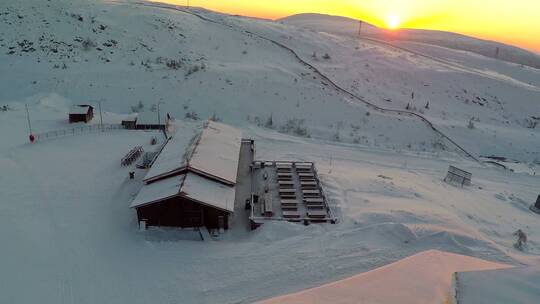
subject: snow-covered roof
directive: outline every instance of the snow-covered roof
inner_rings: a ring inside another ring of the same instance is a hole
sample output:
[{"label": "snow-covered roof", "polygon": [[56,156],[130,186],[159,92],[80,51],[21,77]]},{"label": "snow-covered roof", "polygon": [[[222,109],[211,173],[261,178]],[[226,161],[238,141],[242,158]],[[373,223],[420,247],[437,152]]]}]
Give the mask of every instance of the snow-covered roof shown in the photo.
[{"label": "snow-covered roof", "polygon": [[223,124],[209,121],[204,123],[202,128],[194,128],[189,125],[177,124],[175,135],[165,145],[144,179],[145,184],[130,206],[134,208],[158,202],[165,199],[176,196],[182,196],[197,202],[230,212],[234,212],[235,189],[242,135],[241,131]]},{"label": "snow-covered roof", "polygon": [[146,183],[174,174],[187,170],[233,185],[236,181],[241,144],[242,134],[239,130],[224,124],[209,121],[204,123],[202,130],[197,128],[198,135],[194,135],[193,128],[179,126],[173,138],[168,142],[159,155],[144,179]]},{"label": "snow-covered roof", "polygon": [[235,191],[235,186],[228,186],[210,179],[198,175],[193,173],[187,173],[181,192],[181,195],[204,204],[208,205],[227,211],[232,212],[234,211]]},{"label": "snow-covered roof", "polygon": [[197,138],[197,132],[193,132],[201,129],[195,129],[192,127],[180,124],[176,124],[176,132],[172,138],[168,141],[149,170],[144,179],[145,183],[153,179],[180,172],[185,168],[187,158],[190,150],[193,145],[193,141]]},{"label": "snow-covered roof", "polygon": [[158,182],[146,185],[143,186],[129,207],[134,208],[161,201],[165,199],[173,197],[178,195],[184,176],[180,175],[165,179]]},{"label": "snow-covered roof", "polygon": [[73,105],[70,109],[69,114],[87,114],[91,106],[87,105]]},{"label": "snow-covered roof", "polygon": [[235,187],[226,185],[222,183],[189,172],[179,175],[170,177],[150,184],[144,185],[130,206],[130,208],[136,208],[155,203],[177,196],[186,198],[197,202],[206,205],[229,212],[234,212],[235,191]]},{"label": "snow-covered roof", "polygon": [[220,179],[228,183],[235,184],[237,175],[242,136],[242,131],[224,124],[211,121],[207,121],[193,151],[192,155],[189,161],[189,165],[191,170]]},{"label": "snow-covered roof", "polygon": [[136,123],[139,125],[158,125],[156,124],[165,125],[166,123],[167,117],[166,113],[162,112],[160,112],[159,119],[159,124],[158,121],[158,113],[156,112],[142,112],[137,114],[137,119]]}]

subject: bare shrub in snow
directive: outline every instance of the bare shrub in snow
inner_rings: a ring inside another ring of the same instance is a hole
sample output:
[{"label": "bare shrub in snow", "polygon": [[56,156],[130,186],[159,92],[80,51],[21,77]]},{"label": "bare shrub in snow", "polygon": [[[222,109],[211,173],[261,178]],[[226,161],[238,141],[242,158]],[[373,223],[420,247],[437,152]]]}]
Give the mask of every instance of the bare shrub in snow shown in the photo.
[{"label": "bare shrub in snow", "polygon": [[523,252],[527,244],[527,235],[520,229],[518,229],[513,235],[517,237],[517,241],[515,242],[513,246],[517,249]]},{"label": "bare shrub in snow", "polygon": [[82,50],[87,51],[89,51],[96,46],[96,43],[90,38],[88,37],[82,41],[81,44]]},{"label": "bare shrub in snow", "polygon": [[188,111],[185,115],[185,118],[188,119],[195,120],[199,120],[199,117],[197,113],[193,111],[189,112]]},{"label": "bare shrub in snow", "polygon": [[295,135],[305,137],[310,137],[309,133],[306,127],[304,127],[304,119],[292,118],[294,119],[291,119],[287,120],[286,124],[280,127],[280,131],[284,133],[294,134]]},{"label": "bare shrub in snow", "polygon": [[167,59],[165,63],[165,64],[169,69],[176,70],[180,69],[182,67],[182,63],[181,60]]},{"label": "bare shrub in snow", "polygon": [[535,129],[537,127],[540,120],[540,117],[531,117],[530,119],[526,119],[525,124],[527,128],[531,129]]},{"label": "bare shrub in snow", "polygon": [[144,109],[144,105],[142,101],[138,101],[140,102],[135,106],[132,106],[131,109],[132,112],[137,113],[142,112]]},{"label": "bare shrub in snow", "polygon": [[265,127],[268,128],[272,129],[273,127],[273,118],[272,113],[268,118],[265,124]]},{"label": "bare shrub in snow", "polygon": [[468,123],[467,128],[470,129],[474,129],[475,127],[475,125],[473,119],[471,118]]},{"label": "bare shrub in snow", "polygon": [[189,67],[185,75],[187,77],[202,70],[205,70],[205,66],[203,62],[200,66],[198,65],[193,65]]},{"label": "bare shrub in snow", "polygon": [[337,130],[335,134],[334,134],[332,139],[337,142],[341,142],[340,132],[338,131]]}]

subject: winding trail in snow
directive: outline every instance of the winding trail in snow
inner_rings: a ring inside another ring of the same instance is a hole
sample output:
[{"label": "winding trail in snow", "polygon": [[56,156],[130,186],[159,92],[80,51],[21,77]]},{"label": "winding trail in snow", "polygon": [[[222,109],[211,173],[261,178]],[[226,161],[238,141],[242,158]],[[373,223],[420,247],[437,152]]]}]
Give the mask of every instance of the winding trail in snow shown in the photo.
[{"label": "winding trail in snow", "polygon": [[359,101],[371,108],[382,113],[387,113],[407,116],[419,119],[437,134],[449,142],[468,157],[479,163],[484,164],[484,162],[479,159],[439,129],[429,120],[423,115],[410,111],[381,107],[355,94],[340,86],[332,80],[316,67],[300,57],[300,56],[296,51],[280,42],[256,33],[222,22],[212,19],[191,10],[181,7],[158,3],[138,2],[132,2],[128,4],[172,10],[192,15],[202,20],[222,26],[247,35],[251,37],[255,37],[269,42],[289,52],[303,65],[318,75],[322,79],[333,85],[334,89],[351,98]]}]

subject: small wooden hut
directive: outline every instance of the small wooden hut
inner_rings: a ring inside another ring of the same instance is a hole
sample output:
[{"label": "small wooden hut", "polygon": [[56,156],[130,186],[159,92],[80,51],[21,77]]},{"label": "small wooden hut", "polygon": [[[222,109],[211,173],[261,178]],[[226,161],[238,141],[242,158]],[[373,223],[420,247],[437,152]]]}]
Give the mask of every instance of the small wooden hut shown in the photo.
[{"label": "small wooden hut", "polygon": [[90,105],[75,105],[71,107],[69,114],[69,123],[72,123],[83,122],[87,123],[91,121],[94,115],[93,110],[95,109]]}]

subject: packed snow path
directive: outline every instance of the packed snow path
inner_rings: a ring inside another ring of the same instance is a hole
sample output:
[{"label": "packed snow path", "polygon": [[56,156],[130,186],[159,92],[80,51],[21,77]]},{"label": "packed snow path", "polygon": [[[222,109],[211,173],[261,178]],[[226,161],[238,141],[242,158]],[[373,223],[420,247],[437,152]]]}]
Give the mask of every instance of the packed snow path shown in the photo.
[{"label": "packed snow path", "polygon": [[350,97],[363,103],[374,110],[378,111],[382,113],[387,113],[400,115],[404,115],[420,119],[423,122],[432,130],[437,134],[448,141],[462,152],[468,157],[482,164],[483,162],[439,129],[428,119],[423,115],[410,111],[381,107],[376,105],[340,86],[313,65],[302,59],[296,51],[280,42],[256,33],[236,27],[233,25],[221,22],[207,17],[192,11],[176,6],[172,6],[165,4],[157,4],[142,2],[137,2],[136,5],[161,8],[164,9],[174,10],[195,16],[205,21],[220,25],[245,34],[254,37],[268,41],[281,48],[291,53],[299,62],[307,67],[315,73],[321,78],[331,84],[334,88],[336,90]]}]

